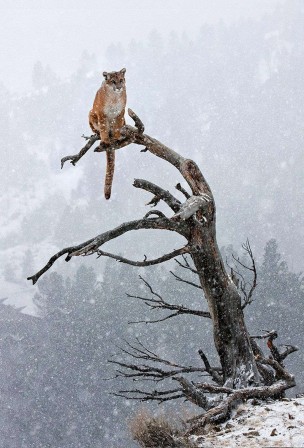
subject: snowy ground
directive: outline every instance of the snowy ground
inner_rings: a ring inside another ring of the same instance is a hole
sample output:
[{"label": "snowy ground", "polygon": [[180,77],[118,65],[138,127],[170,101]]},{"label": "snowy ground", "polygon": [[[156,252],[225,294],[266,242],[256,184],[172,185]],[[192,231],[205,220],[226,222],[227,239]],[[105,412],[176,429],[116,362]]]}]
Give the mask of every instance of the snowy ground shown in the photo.
[{"label": "snowy ground", "polygon": [[247,448],[266,447],[304,448],[304,398],[297,398],[295,399],[286,399],[276,402],[271,402],[261,405],[254,406],[250,403],[239,407],[234,418],[212,430],[207,434],[203,436],[195,436],[194,438],[200,448],[241,447]]}]

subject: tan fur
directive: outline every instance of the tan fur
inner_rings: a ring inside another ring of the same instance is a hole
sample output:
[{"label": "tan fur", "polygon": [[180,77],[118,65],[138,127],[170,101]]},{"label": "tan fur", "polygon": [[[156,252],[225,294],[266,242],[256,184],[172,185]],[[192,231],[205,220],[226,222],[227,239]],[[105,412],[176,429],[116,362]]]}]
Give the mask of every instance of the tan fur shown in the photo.
[{"label": "tan fur", "polygon": [[[112,139],[117,140],[121,137],[120,130],[124,126],[125,122],[124,116],[126,104],[125,69],[123,69],[118,72],[102,72],[105,79],[97,92],[92,108],[89,113],[89,123],[93,132],[99,134],[102,142],[110,144]],[[107,165],[104,191],[106,200],[110,198],[115,166],[115,150],[110,148],[107,151]]]}]

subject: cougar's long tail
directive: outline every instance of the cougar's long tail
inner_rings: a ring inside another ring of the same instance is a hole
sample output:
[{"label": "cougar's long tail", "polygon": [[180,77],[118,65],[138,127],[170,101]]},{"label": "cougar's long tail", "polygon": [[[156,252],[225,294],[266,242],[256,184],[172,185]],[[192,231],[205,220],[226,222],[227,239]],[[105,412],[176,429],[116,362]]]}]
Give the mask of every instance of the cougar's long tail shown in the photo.
[{"label": "cougar's long tail", "polygon": [[109,199],[111,195],[112,184],[114,175],[115,163],[115,151],[114,149],[110,149],[106,151],[107,162],[106,173],[104,190],[105,198]]}]

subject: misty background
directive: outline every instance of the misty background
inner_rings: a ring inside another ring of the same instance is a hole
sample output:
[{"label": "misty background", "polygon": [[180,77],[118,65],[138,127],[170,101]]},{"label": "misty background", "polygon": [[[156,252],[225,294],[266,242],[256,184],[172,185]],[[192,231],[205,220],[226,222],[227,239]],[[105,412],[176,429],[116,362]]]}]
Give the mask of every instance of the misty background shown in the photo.
[{"label": "misty background", "polygon": [[[67,164],[60,171],[60,158],[77,153],[84,144],[81,134],[91,135],[87,116],[102,79],[102,72],[126,68],[128,104],[144,122],[147,133],[197,162],[214,192],[217,208],[217,232],[219,245],[227,258],[232,251],[241,252],[241,245],[248,236],[261,272],[256,302],[247,312],[252,331],[257,332],[267,324],[281,332],[282,342],[299,345],[303,332],[303,225],[304,45],[304,6],[301,0],[275,1],[126,1],[50,2],[29,1],[0,4],[0,122],[2,162],[0,169],[0,224],[1,264],[0,273],[3,322],[2,352],[7,354],[0,382],[7,406],[0,421],[5,437],[17,436],[2,446],[115,446],[114,427],[119,441],[126,440],[124,421],[132,404],[106,397],[106,390],[118,386],[98,381],[115,343],[127,334],[146,336],[161,349],[170,345],[171,322],[162,326],[162,336],[152,336],[150,330],[137,326],[132,331],[126,322],[137,316],[137,306],[125,303],[124,292],[140,288],[137,271],[102,259],[87,258],[56,263],[47,279],[32,287],[25,279],[41,268],[53,253],[64,247],[81,242],[124,221],[141,217],[148,211],[149,194],[131,187],[134,177],[147,179],[176,194],[173,187],[182,180],[173,167],[132,145],[118,151],[111,201],[105,201],[103,194],[105,156],[91,151],[74,166]],[[79,339],[87,350],[86,330],[91,324],[93,329],[90,340],[99,341],[93,352],[97,352],[95,380],[78,386],[80,403],[91,406],[89,414],[80,407],[71,411],[69,439],[61,440],[62,427],[47,440],[38,438],[53,428],[59,411],[68,416],[63,405],[50,409],[49,405],[69,390],[74,370],[82,379],[87,367],[75,362],[83,356],[70,350]],[[183,239],[169,233],[140,231],[107,244],[107,250],[140,260],[144,254],[154,257],[180,246]],[[177,353],[190,363],[202,325],[183,320],[174,324],[180,339]],[[170,263],[158,273],[144,271],[167,294],[204,306],[196,296],[170,280],[169,270],[175,263]],[[95,427],[80,438],[73,425],[89,428],[88,417],[93,412],[95,421],[102,421],[108,413],[112,419],[103,422],[100,432]],[[15,377],[17,369],[15,363],[22,358],[28,365],[29,384]],[[58,367],[58,382],[38,387],[37,377],[49,378],[53,365]],[[19,409],[21,402],[24,406],[24,415],[12,423],[8,409]],[[295,354],[293,367],[300,376],[303,369],[303,354]],[[69,343],[70,370],[59,356]],[[192,327],[193,343],[185,343],[182,336]],[[198,339],[211,345],[210,328]],[[25,427],[32,427],[32,440],[24,440]],[[59,388],[63,374],[68,382],[64,392]],[[7,334],[16,336],[8,350]],[[40,420],[42,413],[49,428],[46,432]],[[29,417],[26,410],[38,408],[37,413]],[[35,358],[45,361],[36,369]],[[25,308],[17,313],[10,305]],[[61,320],[71,312],[73,320]],[[43,351],[34,354],[33,345]],[[45,400],[43,413],[39,400]],[[50,339],[53,330],[58,340]]]}]

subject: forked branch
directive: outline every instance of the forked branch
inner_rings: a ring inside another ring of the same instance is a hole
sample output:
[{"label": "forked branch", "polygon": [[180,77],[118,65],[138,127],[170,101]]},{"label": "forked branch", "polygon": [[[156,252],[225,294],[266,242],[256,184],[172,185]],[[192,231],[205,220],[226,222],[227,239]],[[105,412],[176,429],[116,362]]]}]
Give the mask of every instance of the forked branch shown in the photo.
[{"label": "forked branch", "polygon": [[[239,257],[237,257],[232,253],[232,257],[235,263],[234,267],[229,266],[231,271],[231,278],[241,293],[242,293],[243,299],[242,309],[251,304],[253,300],[253,293],[257,286],[257,273],[256,266],[252,250],[248,238],[245,243],[241,245],[244,250],[246,255],[249,257],[251,264],[247,265],[242,262]],[[250,272],[252,277],[251,281],[246,281],[244,270]]]},{"label": "forked branch", "polygon": [[155,323],[162,322],[176,316],[185,315],[193,315],[207,318],[211,318],[210,312],[192,309],[191,309],[183,305],[179,305],[170,303],[164,300],[162,296],[159,293],[155,292],[149,282],[148,282],[140,276],[138,277],[142,280],[146,287],[152,295],[152,297],[144,297],[136,295],[128,294],[126,295],[130,298],[133,298],[144,302],[150,309],[159,311],[160,310],[168,310],[174,312],[169,314],[164,317],[153,320],[141,320],[129,322],[130,323]]},{"label": "forked branch", "polygon": [[[133,362],[124,362],[113,360],[108,361],[117,367],[115,378],[119,377],[128,378],[133,380],[150,381],[157,383],[172,379],[178,381],[183,387],[175,389],[147,390],[134,389],[122,390],[115,394],[126,398],[144,401],[153,400],[160,402],[174,399],[183,398],[195,402],[195,392],[196,386],[191,383],[181,375],[197,373],[201,375],[205,373],[206,369],[202,367],[185,366],[171,361],[161,357],[149,349],[137,339],[137,345],[126,342],[127,347],[119,349],[125,354],[136,360],[136,364]],[[200,406],[204,403],[204,408],[208,408],[209,400],[201,395],[201,392],[197,388],[197,399],[201,396]],[[212,368],[215,370],[221,370],[217,368]]]},{"label": "forked branch", "polygon": [[[90,255],[96,253],[100,256],[99,248],[107,242],[116,238],[132,230],[152,229],[171,230],[183,234],[182,227],[166,218],[147,218],[124,223],[113,229],[105,232],[78,245],[65,248],[58,252],[50,258],[47,264],[39,271],[34,275],[27,279],[32,281],[34,285],[40,277],[47,271],[49,270],[56,261],[64,255],[66,255],[65,261],[69,261],[73,256]],[[159,258],[159,262],[162,262],[174,257],[179,254],[188,252],[184,247],[167,255]]]},{"label": "forked branch", "polygon": [[[133,120],[136,127],[134,127],[127,125],[121,130],[122,138],[110,144],[111,148],[115,150],[122,148],[132,143],[144,146],[146,150],[159,157],[165,160],[179,170],[182,175],[192,190],[192,194],[196,196],[205,195],[209,196],[210,202],[209,213],[213,213],[213,196],[210,187],[195,162],[189,159],[186,159],[173,150],[148,135],[143,133],[144,126],[138,116],[130,109],[128,109],[128,114]],[[102,143],[98,149],[99,152],[105,152],[109,146]]]},{"label": "forked branch", "polygon": [[184,262],[185,263],[183,263],[177,259],[175,259],[176,263],[181,267],[197,275],[198,275],[198,271],[196,269],[192,268],[188,260],[187,261],[187,257],[183,255],[182,257]]}]

